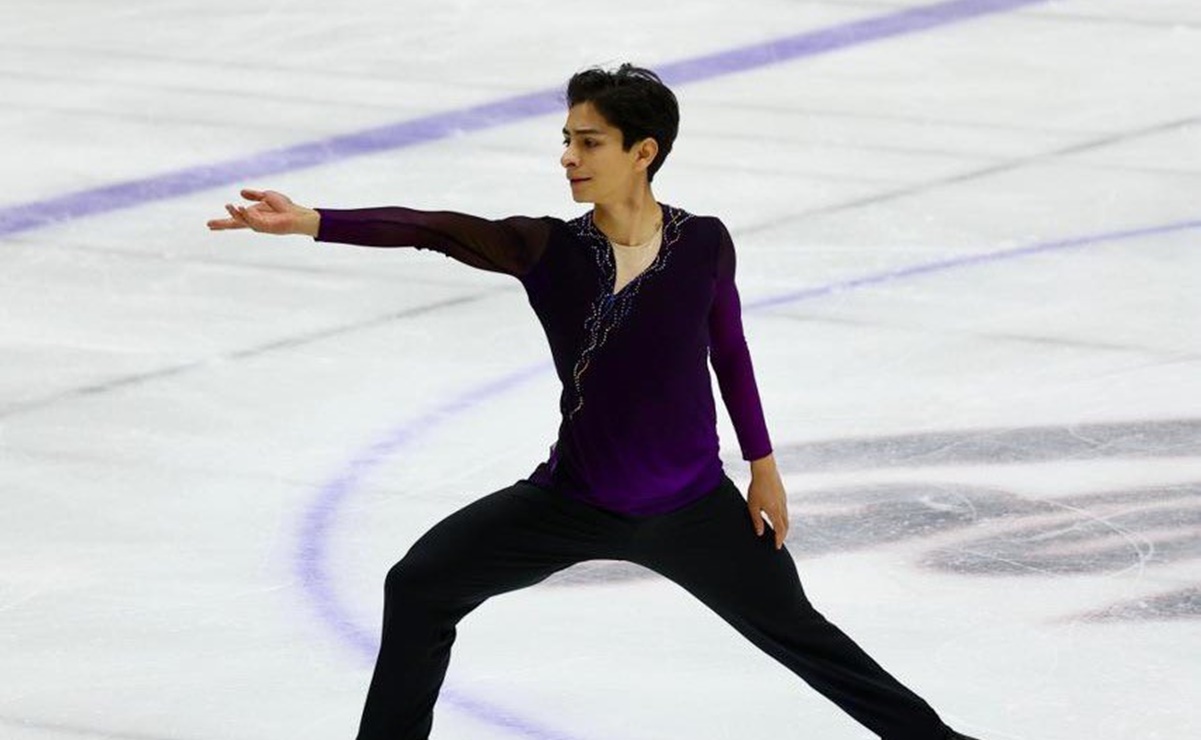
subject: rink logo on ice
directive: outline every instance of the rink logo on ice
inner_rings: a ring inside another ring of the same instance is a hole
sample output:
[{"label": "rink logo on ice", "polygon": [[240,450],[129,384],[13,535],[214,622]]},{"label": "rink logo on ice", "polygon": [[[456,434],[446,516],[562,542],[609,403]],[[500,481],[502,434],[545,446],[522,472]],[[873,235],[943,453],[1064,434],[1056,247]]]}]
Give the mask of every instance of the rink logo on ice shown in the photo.
[{"label": "rink logo on ice", "polygon": [[[1150,458],[1201,457],[1201,419],[1172,421],[943,432],[777,446],[775,454],[782,475],[904,469],[908,480],[812,490],[793,496],[789,550],[801,557],[918,542],[925,547],[916,559],[920,566],[947,572],[986,577],[1077,576],[1139,570],[1201,558],[1201,481],[1035,499],[998,488],[946,482],[924,483],[911,481],[914,469],[1129,459],[1132,465],[1148,466]],[[1115,604],[1079,617],[1093,622],[1201,617],[1200,584],[1181,590]],[[603,561],[578,565],[547,582],[560,585],[654,577],[651,572],[633,564]]]}]

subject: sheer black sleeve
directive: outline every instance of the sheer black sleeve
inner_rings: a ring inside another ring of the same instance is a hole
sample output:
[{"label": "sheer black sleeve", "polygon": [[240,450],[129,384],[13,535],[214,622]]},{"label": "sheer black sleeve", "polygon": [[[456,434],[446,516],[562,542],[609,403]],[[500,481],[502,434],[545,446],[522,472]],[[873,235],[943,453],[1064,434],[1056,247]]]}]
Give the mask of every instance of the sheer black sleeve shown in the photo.
[{"label": "sheer black sleeve", "polygon": [[521,277],[528,273],[540,260],[549,240],[550,228],[549,220],[517,216],[494,220],[448,211],[422,211],[403,207],[390,206],[358,209],[315,209],[322,215],[315,240],[378,247],[410,247],[435,250],[463,263],[479,269]]}]

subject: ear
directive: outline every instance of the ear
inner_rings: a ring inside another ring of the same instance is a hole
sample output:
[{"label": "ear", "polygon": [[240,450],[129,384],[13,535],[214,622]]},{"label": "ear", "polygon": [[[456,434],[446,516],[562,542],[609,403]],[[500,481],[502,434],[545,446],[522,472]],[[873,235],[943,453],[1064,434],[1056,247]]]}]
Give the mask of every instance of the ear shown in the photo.
[{"label": "ear", "polygon": [[646,170],[654,162],[659,150],[659,145],[655,139],[648,137],[637,144],[635,148],[635,166],[638,171]]}]

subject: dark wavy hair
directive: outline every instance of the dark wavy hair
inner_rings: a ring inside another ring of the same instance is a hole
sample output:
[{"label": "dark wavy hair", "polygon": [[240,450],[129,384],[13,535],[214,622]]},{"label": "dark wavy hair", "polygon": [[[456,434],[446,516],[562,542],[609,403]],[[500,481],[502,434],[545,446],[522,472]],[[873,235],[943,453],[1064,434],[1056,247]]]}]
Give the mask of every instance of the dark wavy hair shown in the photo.
[{"label": "dark wavy hair", "polygon": [[623,150],[629,151],[634,144],[646,138],[653,138],[660,149],[647,171],[650,182],[667,156],[678,133],[679,121],[678,103],[674,94],[653,71],[624,62],[616,71],[595,67],[576,73],[567,84],[565,98],[569,108],[585,102],[590,102],[610,124],[621,130],[623,137]]}]

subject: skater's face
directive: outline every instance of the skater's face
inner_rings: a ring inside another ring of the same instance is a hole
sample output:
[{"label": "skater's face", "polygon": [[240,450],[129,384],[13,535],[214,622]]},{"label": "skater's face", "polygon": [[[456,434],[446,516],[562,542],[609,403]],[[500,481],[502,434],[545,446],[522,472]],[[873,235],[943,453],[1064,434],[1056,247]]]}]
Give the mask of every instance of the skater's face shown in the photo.
[{"label": "skater's face", "polygon": [[569,181],[573,198],[576,202],[613,203],[626,199],[648,184],[646,172],[658,151],[658,146],[654,139],[647,138],[633,144],[628,150],[624,149],[622,131],[608,122],[588,101],[570,108],[563,131],[565,150],[560,160]]}]

